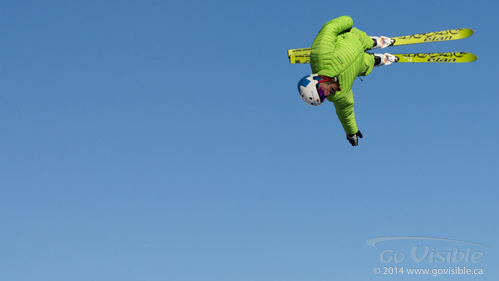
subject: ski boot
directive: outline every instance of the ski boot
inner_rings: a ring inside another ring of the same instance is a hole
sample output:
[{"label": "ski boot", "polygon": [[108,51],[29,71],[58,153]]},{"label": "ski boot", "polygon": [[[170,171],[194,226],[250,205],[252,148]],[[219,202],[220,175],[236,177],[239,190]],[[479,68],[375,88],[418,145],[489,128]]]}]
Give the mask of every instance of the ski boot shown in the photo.
[{"label": "ski boot", "polygon": [[374,67],[378,67],[384,65],[389,65],[393,63],[398,61],[398,58],[392,55],[387,53],[383,54],[376,53],[372,55],[374,55],[375,61]]},{"label": "ski boot", "polygon": [[369,36],[371,37],[373,41],[373,45],[372,49],[385,48],[391,46],[394,42],[394,40],[388,37],[384,36],[378,36],[380,37],[374,36]]}]

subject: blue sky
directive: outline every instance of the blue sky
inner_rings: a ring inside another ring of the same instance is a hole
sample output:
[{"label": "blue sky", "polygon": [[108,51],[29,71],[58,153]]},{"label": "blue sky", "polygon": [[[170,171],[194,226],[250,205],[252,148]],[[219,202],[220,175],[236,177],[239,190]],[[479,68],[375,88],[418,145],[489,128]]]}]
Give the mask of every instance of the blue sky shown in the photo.
[{"label": "blue sky", "polygon": [[[87,1],[17,1],[3,4],[0,10],[1,41],[0,48],[0,280],[353,280],[416,279],[408,274],[386,275],[383,267],[428,268],[466,267],[483,269],[484,275],[439,275],[439,280],[498,280],[498,180],[498,100],[496,83],[497,3],[489,1],[368,1],[308,2],[292,1]],[[371,35],[395,36],[464,27],[475,29],[475,35],[465,40],[389,48],[391,53],[465,51],[477,54],[478,61],[467,64],[400,64],[380,68],[354,85],[357,123],[364,136],[357,148],[349,145],[331,103],[316,108],[305,105],[296,92],[297,81],[311,71],[308,65],[289,65],[285,50],[309,46],[323,23],[342,15],[352,16],[355,26]],[[480,263],[416,263],[409,258],[415,246],[419,258],[427,246],[436,255],[440,252],[484,253]],[[365,241],[384,236],[432,237],[463,241],[419,240],[384,241],[375,249]],[[380,256],[387,249],[408,257],[401,263],[381,263]]]}]

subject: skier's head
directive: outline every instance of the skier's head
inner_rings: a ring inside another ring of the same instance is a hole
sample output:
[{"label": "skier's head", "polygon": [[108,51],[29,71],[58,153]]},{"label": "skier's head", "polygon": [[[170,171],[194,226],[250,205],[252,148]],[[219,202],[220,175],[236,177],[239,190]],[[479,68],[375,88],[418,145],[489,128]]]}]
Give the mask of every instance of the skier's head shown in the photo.
[{"label": "skier's head", "polygon": [[334,94],[336,91],[341,90],[338,83],[338,77],[328,78],[330,77],[320,76],[316,74],[312,74],[304,77],[299,81],[298,86],[298,90],[300,95],[304,102],[310,105],[315,106],[321,105],[324,100],[329,96]]}]

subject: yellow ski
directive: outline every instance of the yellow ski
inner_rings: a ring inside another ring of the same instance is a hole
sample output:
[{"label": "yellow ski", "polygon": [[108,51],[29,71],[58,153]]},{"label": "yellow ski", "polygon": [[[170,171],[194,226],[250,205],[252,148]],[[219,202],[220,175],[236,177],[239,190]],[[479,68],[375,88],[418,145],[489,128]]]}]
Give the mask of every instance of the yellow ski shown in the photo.
[{"label": "yellow ski", "polygon": [[[399,46],[404,45],[425,43],[447,41],[463,39],[471,36],[474,32],[472,29],[464,28],[462,29],[455,29],[433,32],[410,35],[395,37],[389,37],[395,41],[389,46]],[[298,55],[298,56],[310,54],[310,48],[303,48],[299,49],[292,49],[288,50],[288,58],[291,58],[292,55]]]},{"label": "yellow ski", "polygon": [[309,54],[305,54],[307,55],[291,55],[289,59],[290,59],[290,63],[295,64],[306,64],[310,63],[310,58]]},{"label": "yellow ski", "polygon": [[463,63],[472,62],[477,60],[477,56],[471,53],[463,52],[446,52],[444,53],[423,53],[401,54],[391,54],[397,57],[397,63],[410,63],[408,62],[417,63]]},{"label": "yellow ski", "polygon": [[[397,57],[397,63],[461,63],[472,62],[477,60],[477,56],[471,53],[463,52],[442,52],[440,53],[419,53],[397,54],[391,54]],[[290,63],[297,64],[305,64],[310,63],[310,57],[307,53],[307,55],[290,55]]]}]

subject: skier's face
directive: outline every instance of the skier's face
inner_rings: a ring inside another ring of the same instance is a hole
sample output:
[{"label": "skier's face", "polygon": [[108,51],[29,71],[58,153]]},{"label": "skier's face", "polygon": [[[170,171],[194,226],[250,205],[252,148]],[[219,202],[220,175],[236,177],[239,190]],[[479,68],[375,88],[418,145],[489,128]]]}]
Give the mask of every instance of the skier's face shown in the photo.
[{"label": "skier's face", "polygon": [[319,92],[324,94],[324,97],[332,96],[337,91],[341,91],[341,89],[339,83],[330,81],[325,82],[319,83],[318,88]]}]

